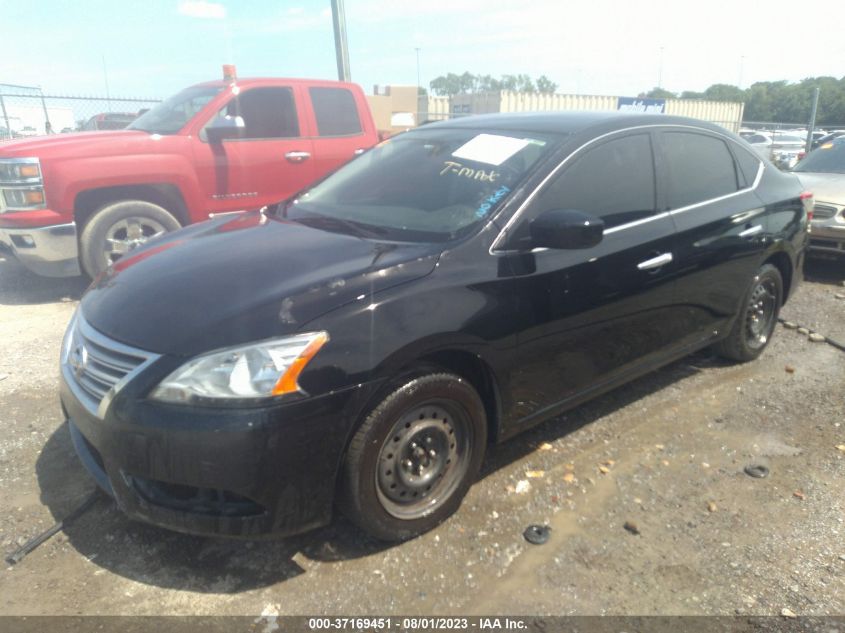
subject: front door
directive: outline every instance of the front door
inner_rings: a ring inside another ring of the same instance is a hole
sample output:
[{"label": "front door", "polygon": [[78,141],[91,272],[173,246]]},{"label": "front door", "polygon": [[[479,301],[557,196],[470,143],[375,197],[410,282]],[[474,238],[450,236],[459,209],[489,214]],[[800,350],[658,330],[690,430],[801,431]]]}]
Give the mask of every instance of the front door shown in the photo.
[{"label": "front door", "polygon": [[520,310],[529,326],[520,336],[512,377],[513,409],[507,417],[518,427],[550,414],[574,400],[654,360],[677,343],[678,337],[672,322],[674,307],[672,277],[675,266],[672,253],[674,226],[668,214],[657,213],[653,139],[649,132],[627,133],[587,147],[541,191],[516,228],[516,240],[523,239],[531,219],[549,209],[576,209],[602,218],[606,224],[603,239],[596,247],[580,250],[537,249],[528,255],[533,261],[526,265],[524,255],[521,260],[523,278],[514,287],[519,296]]},{"label": "front door", "polygon": [[299,113],[302,109],[300,96],[294,87],[275,86],[245,89],[233,98],[216,116],[241,116],[246,124],[242,138],[228,139],[218,143],[209,142],[203,131],[195,140],[195,155],[200,183],[209,213],[259,208],[283,200],[312,182],[316,176],[311,139],[302,136]]}]

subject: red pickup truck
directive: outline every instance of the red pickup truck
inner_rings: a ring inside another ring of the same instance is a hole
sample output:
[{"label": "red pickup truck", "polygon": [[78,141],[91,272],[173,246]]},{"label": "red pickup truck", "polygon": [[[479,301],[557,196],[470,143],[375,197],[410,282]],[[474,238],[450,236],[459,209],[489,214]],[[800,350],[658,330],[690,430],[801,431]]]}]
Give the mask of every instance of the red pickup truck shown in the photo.
[{"label": "red pickup truck", "polygon": [[117,258],[154,236],[218,214],[258,208],[286,198],[375,144],[379,138],[365,97],[359,85],[330,81],[268,78],[213,81],[189,87],[144,113],[123,130],[90,132],[0,142],[0,248],[15,255],[30,271],[47,276],[97,275]]}]

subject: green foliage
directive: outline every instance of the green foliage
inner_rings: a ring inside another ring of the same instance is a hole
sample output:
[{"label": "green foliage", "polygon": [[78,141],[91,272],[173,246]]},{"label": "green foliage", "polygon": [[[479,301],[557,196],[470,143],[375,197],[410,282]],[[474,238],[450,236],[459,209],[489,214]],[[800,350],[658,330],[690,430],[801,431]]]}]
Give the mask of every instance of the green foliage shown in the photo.
[{"label": "green foliage", "polygon": [[659,87],[655,87],[643,95],[644,97],[649,98],[677,98],[677,95],[674,93]]},{"label": "green foliage", "polygon": [[506,90],[520,92],[551,94],[555,92],[558,86],[544,75],[539,77],[536,81],[526,74],[510,75],[504,75],[497,79],[489,75],[474,75],[468,72],[459,75],[451,73],[437,77],[430,82],[430,88],[433,93],[440,96],[453,96],[459,94]]},{"label": "green foliage", "polygon": [[[845,78],[825,77],[805,78],[796,84],[783,81],[756,82],[744,90],[730,84],[714,84],[703,92],[685,91],[680,93],[680,99],[702,99],[720,101],[745,102],[744,119],[748,121],[803,123],[809,122],[814,88],[819,86],[820,92],[816,123],[820,127],[845,124]],[[673,93],[655,94],[661,90],[656,88],[645,95],[649,97],[675,97]]]}]

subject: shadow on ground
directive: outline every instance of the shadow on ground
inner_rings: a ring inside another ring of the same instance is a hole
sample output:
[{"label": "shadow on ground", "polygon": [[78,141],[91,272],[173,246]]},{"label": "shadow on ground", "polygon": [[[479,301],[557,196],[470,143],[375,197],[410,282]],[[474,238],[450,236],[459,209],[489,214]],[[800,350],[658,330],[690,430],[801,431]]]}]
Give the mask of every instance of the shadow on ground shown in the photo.
[{"label": "shadow on ground", "polygon": [[835,285],[840,286],[845,278],[845,257],[834,259],[811,257],[806,259],[804,267],[804,277],[806,281]]},{"label": "shadow on ground", "polygon": [[[272,585],[295,577],[306,572],[296,561],[300,556],[322,562],[349,560],[377,554],[393,546],[370,539],[339,515],[330,526],[302,535],[279,540],[244,541],[190,536],[131,521],[118,510],[112,501],[104,495],[93,507],[65,530],[70,545],[96,565],[137,582],[194,592],[235,593]],[[644,377],[489,450],[479,485],[483,486],[485,477],[531,453],[542,443],[554,441],[653,392],[658,391],[697,372],[704,366],[718,365],[722,362],[703,351]],[[66,425],[61,425],[48,440],[36,463],[41,500],[57,520],[66,516],[83,501],[95,486],[76,458]],[[400,547],[415,547],[409,543]]]},{"label": "shadow on ground", "polygon": [[28,271],[14,257],[0,255],[0,304],[7,305],[27,305],[79,300],[90,282],[87,277],[54,278],[42,277]]}]

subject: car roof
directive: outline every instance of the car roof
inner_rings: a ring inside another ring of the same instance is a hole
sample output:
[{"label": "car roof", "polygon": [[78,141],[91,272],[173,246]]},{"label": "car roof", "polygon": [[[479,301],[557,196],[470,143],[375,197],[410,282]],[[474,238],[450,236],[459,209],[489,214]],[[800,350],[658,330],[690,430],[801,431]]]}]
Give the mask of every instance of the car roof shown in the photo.
[{"label": "car roof", "polygon": [[439,122],[427,124],[424,128],[449,128],[522,131],[522,132],[575,134],[593,128],[600,127],[610,131],[645,125],[676,125],[693,126],[722,133],[728,132],[725,128],[699,119],[661,114],[646,114],[609,111],[565,111],[561,112],[528,112],[485,114],[461,117]]}]

